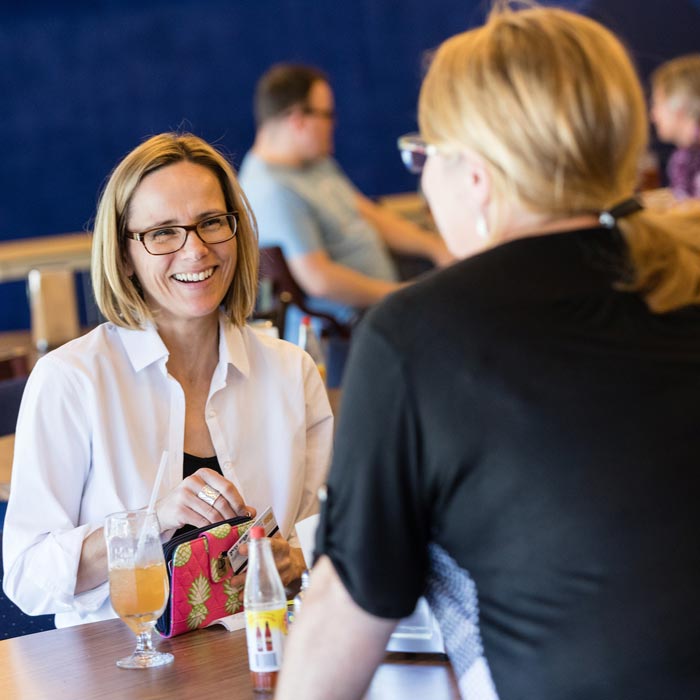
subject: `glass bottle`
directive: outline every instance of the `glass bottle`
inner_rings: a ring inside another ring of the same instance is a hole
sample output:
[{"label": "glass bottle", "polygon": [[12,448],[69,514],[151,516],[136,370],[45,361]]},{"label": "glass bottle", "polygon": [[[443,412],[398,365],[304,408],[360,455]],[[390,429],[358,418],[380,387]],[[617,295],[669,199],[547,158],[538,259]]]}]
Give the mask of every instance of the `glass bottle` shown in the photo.
[{"label": "glass bottle", "polygon": [[301,586],[299,591],[293,601],[293,619],[297,621],[302,606],[305,593],[309,585],[309,573],[306,569],[301,576]]},{"label": "glass bottle", "polygon": [[325,385],[327,377],[326,363],[320,340],[311,323],[311,318],[307,315],[302,318],[299,328],[299,346],[307,352],[312,358],[316,364],[323,380]]},{"label": "glass bottle", "polygon": [[282,663],[283,643],[287,633],[287,611],[285,591],[275,564],[269,538],[265,537],[264,527],[253,527],[250,531],[248,566],[244,594],[247,642],[251,680],[255,692],[272,693],[275,688],[279,671]]}]

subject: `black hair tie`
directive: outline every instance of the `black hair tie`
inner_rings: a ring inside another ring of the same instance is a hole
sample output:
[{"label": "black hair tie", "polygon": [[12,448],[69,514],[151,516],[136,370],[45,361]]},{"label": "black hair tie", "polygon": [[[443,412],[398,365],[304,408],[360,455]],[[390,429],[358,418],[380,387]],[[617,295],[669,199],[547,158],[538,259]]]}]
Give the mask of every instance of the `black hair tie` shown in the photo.
[{"label": "black hair tie", "polygon": [[599,222],[601,226],[611,229],[615,227],[617,219],[625,217],[644,209],[642,205],[636,197],[631,197],[610,208],[599,213]]}]

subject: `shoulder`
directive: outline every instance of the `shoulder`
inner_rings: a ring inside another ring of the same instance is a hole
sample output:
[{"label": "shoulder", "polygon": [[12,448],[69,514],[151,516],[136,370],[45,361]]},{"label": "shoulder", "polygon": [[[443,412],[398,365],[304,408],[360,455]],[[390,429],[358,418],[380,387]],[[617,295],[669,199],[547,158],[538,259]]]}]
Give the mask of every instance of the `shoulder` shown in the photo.
[{"label": "shoulder", "polygon": [[79,392],[90,392],[99,391],[114,381],[122,383],[129,380],[135,371],[124,343],[118,327],[111,323],[104,323],[83,336],[68,342],[39,359],[30,375],[30,382],[39,385],[72,387]]},{"label": "shoulder", "polygon": [[257,332],[248,325],[240,330],[246,352],[249,369],[249,378],[260,387],[273,387],[278,397],[285,397],[285,402],[301,400],[306,408],[311,404],[328,404],[327,396],[318,370],[311,356],[300,347],[290,342]]},{"label": "shoulder", "polygon": [[308,206],[308,199],[304,194],[304,179],[303,175],[273,167],[253,155],[249,154],[244,161],[240,173],[240,183],[255,212],[256,218],[267,218]]},{"label": "shoulder", "polygon": [[500,293],[499,282],[513,272],[510,268],[510,256],[504,256],[496,247],[484,253],[457,262],[445,269],[431,271],[413,283],[390,295],[382,302],[371,309],[366,318],[375,326],[400,329],[406,326],[407,321],[413,321],[408,325],[413,325],[417,322],[430,324],[455,310],[454,305],[458,304],[475,312],[479,307],[493,302]]},{"label": "shoulder", "polygon": [[100,325],[91,331],[58,347],[39,359],[37,366],[47,365],[69,367],[87,367],[93,362],[117,352],[124,352],[117,327],[113,324],[108,322]]},{"label": "shoulder", "polygon": [[532,333],[536,319],[547,323],[568,304],[585,299],[595,302],[615,294],[614,284],[620,273],[622,253],[616,232],[605,229],[588,229],[515,239],[458,262],[445,269],[430,273],[419,281],[391,295],[368,314],[367,318],[375,330],[394,340],[397,347],[430,345],[435,346],[438,338],[460,340],[474,348],[475,340],[496,341]]},{"label": "shoulder", "polygon": [[549,279],[556,253],[550,249],[551,241],[532,238],[506,243],[455,263],[447,268],[430,272],[414,283],[392,294],[369,311],[363,322],[373,332],[381,335],[397,349],[430,346],[433,350],[438,337],[470,336],[473,340],[483,335],[496,323],[503,323],[504,318],[517,315],[533,300],[547,295]]},{"label": "shoulder", "polygon": [[272,192],[282,195],[295,192],[293,185],[299,178],[303,179],[303,173],[294,169],[281,167],[268,163],[250,151],[244,158],[239,171],[240,182],[247,196],[256,196],[260,193],[268,194]]},{"label": "shoulder", "polygon": [[256,331],[251,326],[247,325],[240,329],[241,336],[252,367],[253,363],[265,365],[268,369],[273,368],[290,371],[301,371],[311,358],[298,346],[293,343]]},{"label": "shoulder", "polygon": [[23,401],[29,406],[45,406],[47,411],[56,406],[71,406],[71,412],[82,411],[89,397],[94,395],[95,388],[99,383],[96,379],[100,373],[99,366],[105,363],[109,364],[114,342],[117,338],[113,324],[103,324],[85,335],[68,342],[40,358],[29,375]]}]

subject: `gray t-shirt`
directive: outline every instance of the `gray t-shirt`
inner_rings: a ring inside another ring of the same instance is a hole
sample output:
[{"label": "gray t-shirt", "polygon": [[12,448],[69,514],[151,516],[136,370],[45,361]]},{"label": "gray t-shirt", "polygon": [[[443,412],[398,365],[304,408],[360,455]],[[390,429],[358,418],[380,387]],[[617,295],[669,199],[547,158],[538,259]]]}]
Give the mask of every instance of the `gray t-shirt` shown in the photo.
[{"label": "gray t-shirt", "polygon": [[[324,250],[332,260],[371,277],[391,281],[399,279],[394,264],[377,231],[361,216],[356,205],[356,189],[334,160],[328,158],[300,167],[291,167],[268,164],[249,151],[241,165],[239,176],[241,185],[250,202],[257,220],[261,247],[279,245],[288,260],[318,250]],[[331,313],[342,321],[349,321],[356,313],[357,309],[325,299],[311,298],[308,303],[314,309]]]}]

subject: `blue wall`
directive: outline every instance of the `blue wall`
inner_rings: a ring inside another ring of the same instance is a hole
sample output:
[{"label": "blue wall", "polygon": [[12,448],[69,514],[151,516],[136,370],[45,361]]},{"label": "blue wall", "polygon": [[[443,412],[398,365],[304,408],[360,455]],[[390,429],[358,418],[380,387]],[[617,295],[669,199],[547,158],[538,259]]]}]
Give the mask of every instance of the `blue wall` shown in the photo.
[{"label": "blue wall", "polygon": [[[253,140],[251,97],[256,79],[273,61],[296,60],[317,64],[328,71],[336,92],[338,112],[337,155],[357,185],[370,195],[415,189],[416,179],[403,172],[394,145],[397,136],[416,127],[415,109],[425,53],[445,38],[482,20],[484,3],[473,0],[359,0],[342,4],[316,0],[100,0],[80,0],[69,3],[35,1],[19,8],[0,7],[0,124],[5,137],[0,174],[0,240],[80,230],[89,226],[100,187],[117,160],[148,135],[171,129],[185,128],[221,145],[237,164]],[[622,34],[638,60],[643,74],[668,57],[700,48],[700,0],[593,0],[568,3],[599,17]],[[23,283],[0,285],[0,330],[28,327],[29,321]]]}]

